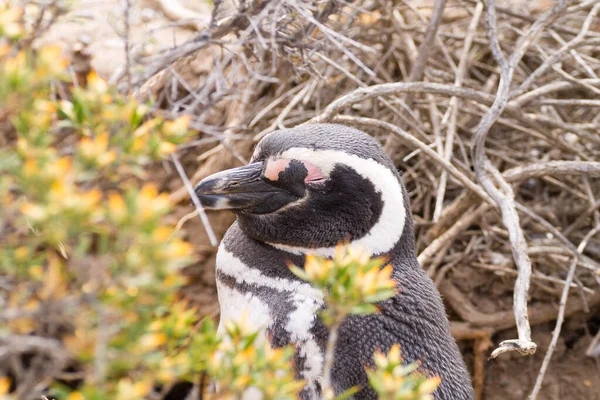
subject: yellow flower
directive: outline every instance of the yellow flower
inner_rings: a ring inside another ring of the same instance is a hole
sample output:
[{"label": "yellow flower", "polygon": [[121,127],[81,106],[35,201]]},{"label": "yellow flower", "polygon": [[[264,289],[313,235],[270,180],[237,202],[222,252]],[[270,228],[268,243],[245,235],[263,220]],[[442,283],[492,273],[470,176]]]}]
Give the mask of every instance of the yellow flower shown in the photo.
[{"label": "yellow flower", "polygon": [[163,358],[160,364],[160,369],[158,375],[159,379],[165,382],[171,382],[175,380],[180,374],[189,368],[188,362],[188,358],[185,352],[181,352],[174,355]]},{"label": "yellow flower", "polygon": [[229,335],[233,337],[244,336],[248,336],[255,332],[255,331],[248,321],[249,320],[248,311],[247,309],[244,309],[241,314],[237,321],[232,319],[224,321],[226,331]]},{"label": "yellow flower", "polygon": [[12,50],[12,47],[6,43],[2,43],[4,44],[0,44],[0,59],[4,57],[9,54]]},{"label": "yellow flower", "polygon": [[154,320],[149,326],[149,330],[152,331],[159,331],[164,325],[163,321],[158,320]]},{"label": "yellow flower", "polygon": [[377,351],[376,351],[373,356],[375,364],[379,367],[383,367],[387,366],[388,362],[386,355],[384,353]]},{"label": "yellow flower", "polygon": [[157,118],[155,118],[145,122],[139,127],[134,131],[133,136],[137,138],[147,135],[153,131],[160,123],[160,120]]},{"label": "yellow flower", "polygon": [[171,274],[167,276],[166,276],[164,280],[163,281],[163,287],[166,288],[171,288],[178,285],[182,284],[183,278],[181,275],[177,274]]},{"label": "yellow flower", "polygon": [[167,342],[167,337],[164,333],[160,332],[154,333],[149,333],[142,336],[140,340],[139,344],[142,349],[147,351],[149,350],[153,350],[161,346]]},{"label": "yellow flower", "polygon": [[142,137],[135,137],[132,144],[131,149],[132,153],[141,153],[144,148],[147,141],[146,138]]},{"label": "yellow flower", "polygon": [[67,189],[65,184],[63,180],[57,179],[59,180],[54,181],[51,186],[49,191],[49,195],[54,198],[59,199],[66,199]]},{"label": "yellow flower", "polygon": [[38,174],[39,172],[39,166],[36,159],[32,158],[28,158],[25,162],[22,170],[23,172],[26,177],[30,177]]},{"label": "yellow flower", "polygon": [[173,241],[168,244],[164,254],[166,258],[170,258],[174,259],[181,258],[188,256],[192,253],[193,249],[192,245],[189,243],[178,239],[174,239]]},{"label": "yellow flower", "polygon": [[73,391],[75,392],[71,392],[67,397],[66,400],[85,400],[85,399],[84,395],[80,392],[78,391]]},{"label": "yellow flower", "polygon": [[169,228],[165,226],[161,226],[157,228],[152,232],[152,238],[154,242],[159,243],[163,243],[167,241],[171,235],[172,230]]},{"label": "yellow flower", "polygon": [[309,279],[314,280],[319,280],[323,279],[327,276],[334,265],[332,261],[328,260],[319,260],[316,256],[312,255],[307,255],[304,267]]},{"label": "yellow flower", "polygon": [[34,265],[29,268],[29,275],[33,278],[38,280],[42,278],[43,274],[43,270],[41,266],[39,265]]},{"label": "yellow flower", "polygon": [[105,80],[104,80],[98,75],[96,71],[92,71],[88,74],[87,81],[88,85],[88,89],[94,92],[99,93],[103,93],[107,91],[108,87],[108,85]]},{"label": "yellow flower", "polygon": [[352,262],[357,262],[360,264],[367,264],[370,259],[370,253],[363,248],[359,246],[352,246],[347,249],[347,255],[344,259],[343,263],[348,264]]},{"label": "yellow flower", "polygon": [[18,74],[22,74],[26,69],[26,58],[25,53],[21,51],[13,57],[3,60],[4,66],[4,71],[7,75]]},{"label": "yellow flower", "polygon": [[166,121],[163,126],[163,130],[164,134],[168,137],[176,137],[181,136],[186,133],[189,127],[191,118],[190,115],[184,115],[172,121]]},{"label": "yellow flower", "polygon": [[172,153],[176,151],[177,147],[176,145],[168,142],[162,142],[160,143],[158,151],[160,156],[163,157]]},{"label": "yellow flower", "polygon": [[23,9],[20,7],[13,7],[15,6],[7,8],[9,9],[0,10],[0,27],[3,34],[10,38],[14,38],[18,36],[22,33],[23,29],[21,24],[21,20],[23,15]]},{"label": "yellow flower", "polygon": [[109,194],[108,199],[108,204],[110,217],[118,223],[123,221],[127,216],[127,211],[125,203],[121,195],[113,192]]},{"label": "yellow flower", "polygon": [[[358,281],[361,287],[363,293],[368,295],[370,294],[374,294],[377,290],[375,279],[377,278],[378,271],[374,268],[363,274],[359,274],[359,280]],[[360,275],[363,275],[362,278]]]},{"label": "yellow flower", "polygon": [[394,344],[388,353],[387,358],[393,363],[398,364],[402,362],[400,348],[399,344]]},{"label": "yellow flower", "polygon": [[71,175],[72,169],[72,159],[69,157],[62,157],[52,162],[47,166],[47,170],[48,176],[54,177],[63,180],[68,176]]},{"label": "yellow flower", "polygon": [[79,196],[82,203],[83,208],[88,209],[93,209],[99,203],[102,198],[102,192],[97,189],[93,189],[83,193]]},{"label": "yellow flower", "polygon": [[165,212],[169,210],[171,206],[171,201],[169,195],[165,193],[158,195],[158,190],[155,185],[147,184],[141,188],[138,200],[138,208],[140,214],[144,220]]},{"label": "yellow flower", "polygon": [[140,191],[140,197],[141,197],[145,200],[151,200],[158,195],[158,191],[157,187],[153,184],[145,184]]},{"label": "yellow flower", "polygon": [[40,50],[38,56],[38,67],[36,70],[36,77],[41,78],[49,75],[51,76],[56,75],[61,72],[67,67],[69,62],[61,54],[63,50],[61,46],[57,45],[51,45],[47,46],[43,46]]},{"label": "yellow flower", "polygon": [[24,203],[20,208],[21,213],[34,222],[38,222],[43,220],[47,217],[47,213],[45,209],[38,205],[30,203]]},{"label": "yellow flower", "polygon": [[254,359],[256,355],[256,348],[253,346],[248,346],[247,348],[241,351],[236,354],[233,360],[233,363],[237,365],[244,365],[252,362]]},{"label": "yellow flower", "polygon": [[419,393],[422,394],[430,394],[434,392],[437,388],[441,382],[441,378],[437,377],[431,377],[433,378],[428,378],[425,382],[420,385],[419,389]]},{"label": "yellow flower", "polygon": [[55,102],[44,99],[36,99],[34,105],[34,109],[39,112],[52,114],[56,112],[58,108],[56,103]]},{"label": "yellow flower", "polygon": [[59,106],[60,110],[69,118],[73,120],[74,119],[75,119],[74,111],[74,107],[72,103],[71,102],[66,100],[62,100],[61,102],[60,100]]},{"label": "yellow flower", "polygon": [[29,254],[29,249],[26,247],[22,246],[16,249],[14,254],[17,261],[23,261],[27,258]]},{"label": "yellow flower", "polygon": [[117,400],[129,400],[142,399],[150,392],[151,388],[151,383],[146,381],[138,381],[134,383],[128,378],[124,378],[118,381],[117,388]]},{"label": "yellow flower", "polygon": [[393,272],[393,268],[391,264],[388,264],[388,265],[381,269],[378,273],[378,279],[380,288],[393,288],[396,286],[396,282],[393,280],[391,276]]},{"label": "yellow flower", "polygon": [[11,382],[9,378],[5,376],[1,376],[3,377],[0,377],[0,396],[6,395],[11,386]]},{"label": "yellow flower", "polygon": [[113,151],[107,151],[97,156],[97,161],[98,165],[102,167],[112,163],[112,162],[116,160],[117,156],[117,154]]},{"label": "yellow flower", "polygon": [[[385,388],[387,392],[393,391],[397,388],[396,380],[391,373],[387,371],[383,373],[382,378],[383,383]],[[403,380],[401,376],[398,380],[401,382]]]},{"label": "yellow flower", "polygon": [[95,338],[91,332],[85,329],[77,328],[74,333],[68,335],[63,338],[63,342],[65,346],[71,353],[75,355],[83,353],[91,353],[93,350],[96,343]]},{"label": "yellow flower", "polygon": [[50,253],[48,259],[48,265],[42,287],[38,292],[38,296],[43,300],[47,300],[51,298],[57,299],[62,297],[66,290],[66,283],[63,274],[63,269],[61,261],[59,258]]},{"label": "yellow flower", "polygon": [[83,138],[80,143],[79,146],[81,153],[87,158],[96,158],[107,151],[109,143],[109,136],[108,132],[104,132],[97,135],[94,139],[90,138]]}]

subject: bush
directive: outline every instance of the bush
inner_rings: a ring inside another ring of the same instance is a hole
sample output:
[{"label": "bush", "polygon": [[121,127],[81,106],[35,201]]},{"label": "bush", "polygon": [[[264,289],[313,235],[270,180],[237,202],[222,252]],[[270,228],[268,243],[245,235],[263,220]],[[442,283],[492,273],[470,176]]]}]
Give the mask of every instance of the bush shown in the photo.
[{"label": "bush", "polygon": [[[303,384],[295,380],[291,366],[293,348],[273,349],[257,342],[257,334],[245,326],[226,323],[226,335],[217,338],[215,324],[210,318],[200,319],[196,310],[177,294],[184,280],[177,270],[194,258],[192,246],[174,234],[174,227],[164,222],[173,207],[168,195],[149,182],[148,167],[167,156],[196,134],[188,129],[189,118],[167,120],[148,106],[121,94],[92,72],[84,88],[72,80],[59,47],[31,48],[33,34],[23,22],[25,15],[22,9],[6,7],[0,14],[0,221],[0,352],[0,399],[53,397],[67,400],[159,398],[175,382],[183,379],[196,382],[206,373],[219,384],[219,398],[236,398],[249,387],[262,391],[266,399],[294,399]],[[374,313],[373,303],[395,294],[390,267],[381,268],[384,260],[370,260],[358,251],[341,249],[333,260],[310,258],[305,269],[292,267],[297,274],[325,291],[329,307],[323,316],[334,332],[348,313]],[[368,373],[372,384],[384,399],[425,399],[436,388],[438,380],[415,373],[416,366],[403,366],[398,347],[386,355],[378,354],[374,360],[378,368]],[[324,397],[334,398],[327,389]]]}]

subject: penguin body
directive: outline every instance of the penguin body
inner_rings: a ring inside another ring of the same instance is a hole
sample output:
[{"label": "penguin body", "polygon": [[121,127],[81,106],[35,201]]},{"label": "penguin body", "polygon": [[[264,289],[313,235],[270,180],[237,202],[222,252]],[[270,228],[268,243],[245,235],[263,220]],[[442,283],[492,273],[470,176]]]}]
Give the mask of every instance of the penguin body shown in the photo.
[{"label": "penguin body", "polygon": [[356,129],[334,124],[310,124],[274,132],[259,142],[249,165],[215,174],[197,184],[196,191],[205,208],[230,209],[237,214],[237,220],[226,233],[217,255],[217,285],[222,322],[229,319],[238,320],[244,313],[274,348],[290,344],[296,347],[295,365],[297,376],[308,383],[300,395],[301,400],[319,399],[328,331],[316,314],[324,306],[322,293],[293,274],[288,268],[289,262],[303,266],[306,253],[330,257],[340,241],[368,250],[372,256],[387,255],[393,267],[393,278],[397,281],[399,294],[378,304],[381,312],[371,315],[347,317],[340,326],[331,374],[334,392],[338,394],[353,386],[362,388],[354,399],[377,399],[376,393],[369,387],[364,367],[373,364],[373,353],[378,350],[387,352],[394,344],[399,344],[405,362],[421,361],[421,370],[442,380],[433,397],[440,400],[469,400],[475,397],[469,376],[457,346],[450,333],[448,321],[439,292],[417,262],[408,196],[396,169],[379,144],[370,136]]}]

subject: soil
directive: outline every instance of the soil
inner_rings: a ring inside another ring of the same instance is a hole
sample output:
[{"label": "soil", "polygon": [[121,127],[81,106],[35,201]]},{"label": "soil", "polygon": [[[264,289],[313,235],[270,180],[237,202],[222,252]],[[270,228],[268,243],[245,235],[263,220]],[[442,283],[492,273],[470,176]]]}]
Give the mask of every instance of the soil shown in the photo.
[{"label": "soil", "polygon": [[[588,333],[597,331],[600,320],[600,313],[596,310],[595,315],[587,316],[581,315],[573,317],[566,321],[545,377],[539,399],[558,400],[595,400],[600,399],[600,365],[597,359],[586,357],[585,353],[593,337]],[[526,399],[533,387],[551,338],[554,327],[554,321],[546,324],[534,327],[532,331],[533,339],[538,344],[538,349],[535,355],[523,357],[515,353],[505,354],[496,359],[487,362],[484,395],[485,400]],[[498,343],[503,340],[516,337],[516,330],[508,330],[497,335],[493,339],[494,343]]]}]

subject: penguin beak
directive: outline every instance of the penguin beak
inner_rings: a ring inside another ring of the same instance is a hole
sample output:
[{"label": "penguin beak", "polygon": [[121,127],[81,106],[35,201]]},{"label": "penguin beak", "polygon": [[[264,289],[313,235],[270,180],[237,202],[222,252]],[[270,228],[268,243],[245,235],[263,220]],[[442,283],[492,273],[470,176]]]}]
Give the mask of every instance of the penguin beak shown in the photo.
[{"label": "penguin beak", "polygon": [[194,190],[202,205],[207,209],[224,210],[224,209],[237,210],[248,210],[253,211],[258,208],[263,204],[268,203],[270,199],[284,192],[280,189],[272,185],[269,180],[263,177],[263,162],[257,162],[245,166],[227,170],[213,174],[205,178],[197,184]]}]

